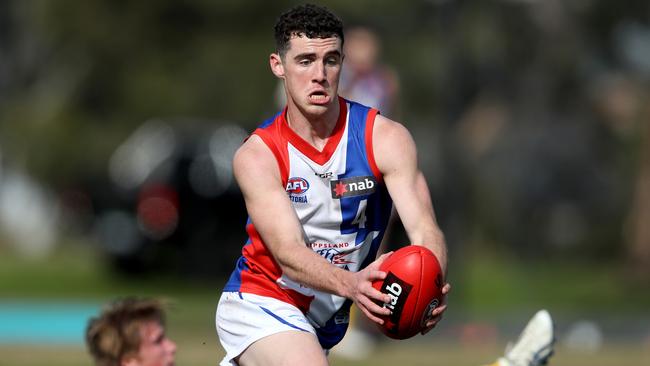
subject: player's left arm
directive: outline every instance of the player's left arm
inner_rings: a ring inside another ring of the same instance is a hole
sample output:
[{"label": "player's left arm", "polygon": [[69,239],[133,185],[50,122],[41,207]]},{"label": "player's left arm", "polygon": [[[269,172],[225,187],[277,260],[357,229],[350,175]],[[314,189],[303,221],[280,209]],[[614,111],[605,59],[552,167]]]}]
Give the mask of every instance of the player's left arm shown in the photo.
[{"label": "player's left arm", "polygon": [[[427,184],[423,174],[418,166],[416,146],[411,135],[404,126],[381,115],[377,115],[373,133],[373,150],[377,166],[382,175],[390,195],[411,243],[415,245],[419,245],[429,248],[436,256],[440,264],[443,274],[447,274],[447,249],[444,236],[437,223]],[[427,324],[425,332],[431,329],[440,319],[442,314],[446,308],[446,303],[433,311],[431,319]],[[443,288],[443,294],[449,293],[450,285],[446,282]]]}]

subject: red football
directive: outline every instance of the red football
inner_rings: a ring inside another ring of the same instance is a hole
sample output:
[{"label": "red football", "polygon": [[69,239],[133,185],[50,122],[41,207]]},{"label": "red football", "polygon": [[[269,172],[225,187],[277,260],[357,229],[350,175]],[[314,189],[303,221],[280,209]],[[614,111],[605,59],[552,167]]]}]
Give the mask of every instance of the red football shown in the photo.
[{"label": "red football", "polygon": [[374,282],[373,286],[382,292],[390,295],[391,301],[382,305],[392,310],[392,314],[384,318],[384,324],[379,326],[382,332],[391,338],[398,339],[410,338],[422,330],[431,311],[441,303],[442,295],[443,277],[439,263],[435,255],[427,248],[416,245],[410,245],[393,252],[381,265],[379,269],[387,273],[386,279]]}]

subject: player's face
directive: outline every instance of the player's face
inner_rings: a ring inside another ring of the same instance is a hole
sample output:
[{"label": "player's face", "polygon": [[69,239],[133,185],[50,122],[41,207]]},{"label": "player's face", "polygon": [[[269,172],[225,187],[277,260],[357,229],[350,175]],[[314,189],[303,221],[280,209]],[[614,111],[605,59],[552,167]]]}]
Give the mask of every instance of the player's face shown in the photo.
[{"label": "player's face", "polygon": [[338,103],[337,96],[339,80],[343,58],[341,40],[337,37],[311,39],[305,36],[293,36],[290,40],[290,47],[281,62],[279,75],[274,68],[274,73],[284,79],[288,102],[290,106],[294,104],[306,114],[323,114],[330,107]]},{"label": "player's face", "polygon": [[143,323],[140,327],[140,339],[141,339],[139,351],[137,355],[125,363],[130,366],[173,366],[175,361],[176,344],[165,335],[165,331],[161,324],[156,321],[150,321]]}]

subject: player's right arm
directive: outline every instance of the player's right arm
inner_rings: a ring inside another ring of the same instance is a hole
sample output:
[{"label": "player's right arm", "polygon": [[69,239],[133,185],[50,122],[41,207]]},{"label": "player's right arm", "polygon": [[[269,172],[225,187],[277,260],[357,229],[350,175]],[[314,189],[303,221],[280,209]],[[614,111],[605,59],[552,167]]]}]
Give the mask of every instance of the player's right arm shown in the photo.
[{"label": "player's right arm", "polygon": [[391,311],[375,304],[373,299],[384,303],[390,300],[389,296],[372,287],[372,280],[384,279],[386,274],[378,269],[381,261],[377,261],[360,272],[350,272],[333,265],[317,254],[305,243],[302,227],[285,190],[278,165],[272,152],[258,136],[252,135],[239,149],[235,155],[233,163],[234,174],[242,192],[250,218],[265,244],[284,274],[292,280],[314,289],[331,293],[351,299],[372,320],[379,323],[384,322],[376,315],[388,315]]}]

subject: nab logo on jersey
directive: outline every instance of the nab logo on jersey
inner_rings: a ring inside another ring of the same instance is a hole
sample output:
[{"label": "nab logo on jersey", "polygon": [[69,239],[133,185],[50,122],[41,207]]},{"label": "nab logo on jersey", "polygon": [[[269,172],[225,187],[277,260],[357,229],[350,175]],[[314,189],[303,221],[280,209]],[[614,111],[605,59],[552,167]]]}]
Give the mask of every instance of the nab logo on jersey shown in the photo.
[{"label": "nab logo on jersey", "polygon": [[344,197],[366,195],[375,192],[377,183],[373,176],[362,176],[358,177],[353,177],[330,181],[332,198],[337,199]]},{"label": "nab logo on jersey", "polygon": [[309,189],[309,185],[308,181],[303,178],[299,177],[291,177],[287,183],[286,190],[289,194],[294,195],[300,195],[305,193]]}]

